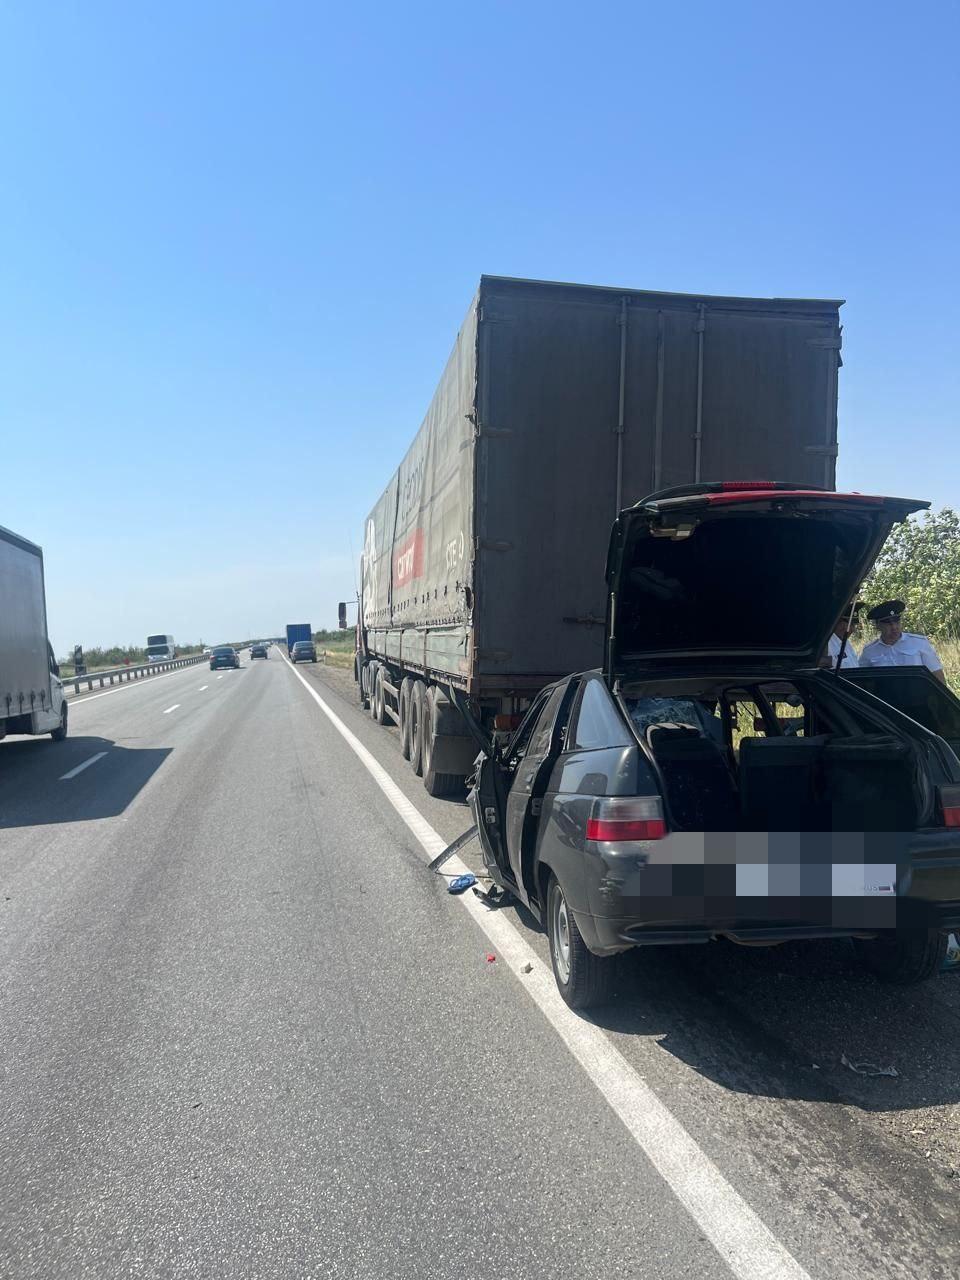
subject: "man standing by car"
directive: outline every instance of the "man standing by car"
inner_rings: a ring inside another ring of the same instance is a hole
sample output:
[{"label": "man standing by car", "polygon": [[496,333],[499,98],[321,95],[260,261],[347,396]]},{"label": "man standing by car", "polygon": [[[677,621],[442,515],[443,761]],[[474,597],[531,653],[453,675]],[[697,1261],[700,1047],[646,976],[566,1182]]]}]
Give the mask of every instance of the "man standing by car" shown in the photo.
[{"label": "man standing by car", "polygon": [[929,639],[923,635],[902,631],[902,615],[907,605],[901,600],[887,600],[869,610],[868,619],[876,625],[879,633],[878,638],[865,646],[860,657],[860,665],[864,667],[877,666],[925,666],[941,683],[946,683],[943,665]]},{"label": "man standing by car", "polygon": [[[835,626],[829,640],[826,654],[820,662],[820,666],[832,670],[839,668],[857,668],[860,664],[860,660],[850,641],[850,637],[856,624],[857,615],[863,606],[861,601],[847,607]],[[842,663],[840,662],[841,650],[843,654]],[[847,642],[843,645],[844,637]]]}]

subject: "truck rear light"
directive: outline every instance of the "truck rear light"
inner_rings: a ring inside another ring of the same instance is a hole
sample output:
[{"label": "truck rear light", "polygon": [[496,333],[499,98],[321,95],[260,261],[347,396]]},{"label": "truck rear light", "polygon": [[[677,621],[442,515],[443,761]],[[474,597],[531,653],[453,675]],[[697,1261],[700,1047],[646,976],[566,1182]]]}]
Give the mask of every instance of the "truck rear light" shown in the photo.
[{"label": "truck rear light", "polygon": [[960,785],[952,784],[939,787],[939,795],[944,825],[951,828],[960,828]]},{"label": "truck rear light", "polygon": [[660,796],[645,796],[641,797],[612,797],[595,800],[592,814],[587,822],[586,837],[590,841],[615,842],[653,840],[663,838],[667,833]]}]

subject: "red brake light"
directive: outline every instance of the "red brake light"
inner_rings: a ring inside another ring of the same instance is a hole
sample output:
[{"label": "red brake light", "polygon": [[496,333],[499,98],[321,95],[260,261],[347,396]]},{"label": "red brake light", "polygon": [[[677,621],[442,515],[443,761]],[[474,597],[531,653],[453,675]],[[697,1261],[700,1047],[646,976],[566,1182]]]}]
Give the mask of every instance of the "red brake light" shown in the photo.
[{"label": "red brake light", "polygon": [[730,488],[724,483],[722,491],[704,494],[707,504],[714,505],[747,501],[752,499],[769,501],[774,490],[778,499],[788,500],[807,499],[815,499],[819,501],[872,506],[884,505],[885,498],[881,496],[818,490],[790,489],[777,489],[776,485],[769,482],[754,484],[732,482]]},{"label": "red brake light", "polygon": [[768,490],[776,488],[776,482],[770,481],[722,481],[720,487],[721,491],[741,491]]},{"label": "red brake light", "polygon": [[953,784],[939,787],[939,795],[944,825],[951,828],[960,828],[960,785]]},{"label": "red brake light", "polygon": [[667,833],[660,796],[639,797],[612,797],[595,800],[592,816],[587,820],[586,837],[590,841],[609,842],[622,842],[662,839]]}]

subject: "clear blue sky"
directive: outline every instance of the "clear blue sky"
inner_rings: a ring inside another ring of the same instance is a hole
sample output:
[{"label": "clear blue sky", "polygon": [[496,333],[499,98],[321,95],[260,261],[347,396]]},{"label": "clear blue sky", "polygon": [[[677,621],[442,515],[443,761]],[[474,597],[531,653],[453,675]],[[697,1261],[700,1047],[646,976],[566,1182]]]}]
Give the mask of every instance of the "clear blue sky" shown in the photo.
[{"label": "clear blue sky", "polygon": [[960,505],[958,409],[958,153],[960,21],[956,4],[533,3],[339,6],[288,2],[42,3],[8,0],[0,13],[0,522],[45,546],[51,631],[58,652],[77,643],[142,642],[149,630],[207,642],[275,629],[289,619],[335,626],[337,599],[351,593],[364,516],[414,434],[481,272],[696,292],[845,297],[839,483]]}]

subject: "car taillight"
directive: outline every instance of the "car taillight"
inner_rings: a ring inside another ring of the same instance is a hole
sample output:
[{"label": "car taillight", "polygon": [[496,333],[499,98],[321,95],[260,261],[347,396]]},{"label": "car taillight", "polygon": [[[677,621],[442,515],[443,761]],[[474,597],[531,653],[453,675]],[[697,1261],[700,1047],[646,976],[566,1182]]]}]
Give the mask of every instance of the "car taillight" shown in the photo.
[{"label": "car taillight", "polygon": [[960,785],[952,784],[939,787],[939,796],[944,825],[951,828],[960,828]]},{"label": "car taillight", "polygon": [[608,842],[643,841],[663,838],[667,833],[662,803],[659,796],[609,797],[596,800],[586,828],[586,838],[591,841]]}]

